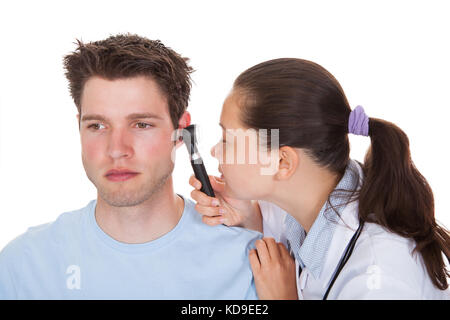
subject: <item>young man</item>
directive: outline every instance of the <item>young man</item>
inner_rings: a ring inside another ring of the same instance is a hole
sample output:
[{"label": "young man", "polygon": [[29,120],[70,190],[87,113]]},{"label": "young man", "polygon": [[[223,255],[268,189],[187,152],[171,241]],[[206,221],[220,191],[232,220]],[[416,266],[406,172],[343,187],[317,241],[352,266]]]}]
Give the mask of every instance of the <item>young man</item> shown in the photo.
[{"label": "young man", "polygon": [[221,225],[213,228],[203,223],[191,200],[174,193],[171,174],[173,170],[172,149],[182,144],[172,139],[174,129],[190,125],[190,115],[186,111],[191,86],[190,77],[192,70],[185,59],[158,41],[152,41],[132,34],[110,36],[105,40],[85,44],[79,41],[77,49],[63,59],[72,97],[77,107],[83,164],[88,177],[98,190],[97,198],[81,209],[61,214],[56,221],[32,228],[9,243],[0,254],[0,299],[257,299],[247,255],[249,248],[261,234],[249,230]]}]

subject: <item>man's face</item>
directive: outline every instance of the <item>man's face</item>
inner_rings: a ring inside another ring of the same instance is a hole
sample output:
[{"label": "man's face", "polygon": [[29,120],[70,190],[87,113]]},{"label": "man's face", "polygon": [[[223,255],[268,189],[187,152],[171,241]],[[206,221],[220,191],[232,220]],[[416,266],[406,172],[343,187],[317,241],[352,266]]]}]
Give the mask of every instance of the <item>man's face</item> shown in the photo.
[{"label": "man's face", "polygon": [[[171,120],[166,99],[158,87],[155,81],[146,77],[137,77],[115,80],[108,80],[97,77],[93,77],[85,83],[81,101],[80,135],[81,139],[83,165],[90,181],[96,186],[99,196],[110,205],[121,207],[138,205],[148,199],[163,187],[173,171],[174,164],[170,157],[173,146],[171,136],[174,129]],[[112,170],[119,170],[117,174],[109,174]]]}]

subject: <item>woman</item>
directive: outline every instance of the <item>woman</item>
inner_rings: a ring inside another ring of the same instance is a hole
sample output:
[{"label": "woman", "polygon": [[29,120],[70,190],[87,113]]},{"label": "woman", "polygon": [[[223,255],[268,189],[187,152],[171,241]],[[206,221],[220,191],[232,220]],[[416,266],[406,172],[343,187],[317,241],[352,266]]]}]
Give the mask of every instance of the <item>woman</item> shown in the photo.
[{"label": "woman", "polygon": [[[425,179],[415,167],[410,157],[408,138],[403,131],[393,124],[380,119],[368,118],[359,106],[352,111],[341,87],[335,78],[321,66],[309,61],[298,59],[276,59],[259,64],[243,72],[236,80],[232,90],[224,103],[221,118],[224,138],[211,152],[220,162],[221,178],[210,177],[217,198],[209,197],[200,191],[201,183],[192,176],[189,183],[196,188],[191,195],[197,202],[196,208],[203,216],[204,222],[211,225],[223,223],[230,226],[239,226],[263,231],[266,238],[257,241],[249,256],[258,294],[261,299],[435,299],[448,298],[447,270],[444,256],[449,259],[450,237],[448,231],[436,223],[434,216],[434,203],[432,191]],[[372,142],[363,165],[350,159],[348,133],[369,136]],[[225,160],[225,155],[237,152],[239,136],[239,128],[251,141],[245,145],[246,163]],[[249,159],[256,144],[259,155],[271,160],[273,171],[267,170],[267,161],[250,163]],[[257,134],[259,129],[269,129],[265,137]]]}]

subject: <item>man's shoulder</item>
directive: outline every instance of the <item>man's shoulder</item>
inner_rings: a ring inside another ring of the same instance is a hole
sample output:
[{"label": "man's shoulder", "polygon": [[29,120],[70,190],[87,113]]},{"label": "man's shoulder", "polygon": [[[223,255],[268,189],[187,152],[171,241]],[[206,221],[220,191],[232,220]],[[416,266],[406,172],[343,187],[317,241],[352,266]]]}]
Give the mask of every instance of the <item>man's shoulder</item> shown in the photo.
[{"label": "man's shoulder", "polygon": [[252,230],[244,228],[238,227],[231,227],[224,225],[209,226],[202,221],[202,215],[195,210],[195,203],[191,199],[185,198],[187,202],[186,207],[189,211],[189,213],[193,222],[193,225],[198,233],[210,238],[211,241],[226,242],[230,244],[233,243],[241,244],[244,243],[253,243],[257,239],[262,238],[262,233]]},{"label": "man's shoulder", "polygon": [[80,209],[64,212],[61,214],[53,221],[30,227],[24,232],[9,242],[0,252],[0,258],[7,259],[13,258],[21,254],[41,248],[44,250],[50,246],[57,244],[69,237],[72,233],[77,231],[77,226],[81,226],[82,218],[86,211],[86,210],[92,203],[91,201],[88,205]]}]

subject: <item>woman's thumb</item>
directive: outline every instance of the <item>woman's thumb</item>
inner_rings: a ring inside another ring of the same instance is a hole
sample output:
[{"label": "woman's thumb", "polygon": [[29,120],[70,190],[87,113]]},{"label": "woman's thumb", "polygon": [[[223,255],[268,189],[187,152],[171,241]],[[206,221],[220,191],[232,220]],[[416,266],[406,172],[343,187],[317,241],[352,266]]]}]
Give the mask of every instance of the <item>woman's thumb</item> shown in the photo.
[{"label": "woman's thumb", "polygon": [[213,190],[218,192],[221,193],[225,190],[225,182],[218,177],[217,177],[210,175],[209,176],[210,182],[213,189]]}]

